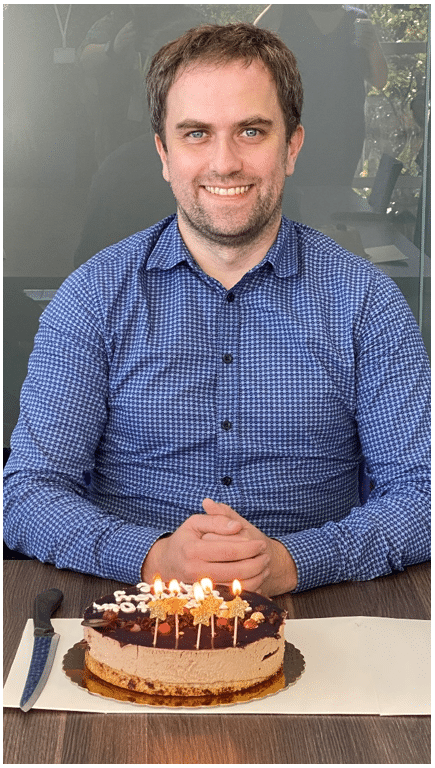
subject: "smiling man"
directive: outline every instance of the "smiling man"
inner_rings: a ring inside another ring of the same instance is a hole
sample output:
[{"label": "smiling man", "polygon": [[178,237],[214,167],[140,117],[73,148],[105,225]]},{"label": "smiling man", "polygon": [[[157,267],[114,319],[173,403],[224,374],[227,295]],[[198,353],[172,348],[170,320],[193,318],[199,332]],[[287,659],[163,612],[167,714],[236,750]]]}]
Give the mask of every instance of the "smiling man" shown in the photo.
[{"label": "smiling man", "polygon": [[[418,328],[400,291],[381,271],[310,228],[282,217],[281,202],[286,176],[292,174],[303,144],[301,81],[294,56],[275,34],[245,24],[200,27],[167,44],[154,56],[147,79],[150,114],[165,179],[172,185],[178,213],[96,255],[67,279],[43,315],[22,393],[21,412],[5,474],[5,537],[9,546],[57,565],[129,582],[151,581],[155,574],[190,582],[207,575],[219,584],[240,580],[245,588],[271,595],[349,579],[369,579],[429,558],[429,367]],[[358,496],[358,473],[364,456],[373,491],[363,507]]]},{"label": "smiling man", "polygon": [[156,146],[162,161],[164,178],[170,183],[178,205],[178,225],[182,238],[200,266],[227,287],[232,287],[244,273],[261,260],[275,239],[281,222],[281,207],[285,178],[293,172],[295,162],[303,141],[303,128],[299,124],[287,142],[284,118],[272,76],[262,62],[254,61],[248,63],[238,60],[222,66],[202,64],[191,65],[178,76],[168,93],[166,111],[165,142],[156,134]]}]

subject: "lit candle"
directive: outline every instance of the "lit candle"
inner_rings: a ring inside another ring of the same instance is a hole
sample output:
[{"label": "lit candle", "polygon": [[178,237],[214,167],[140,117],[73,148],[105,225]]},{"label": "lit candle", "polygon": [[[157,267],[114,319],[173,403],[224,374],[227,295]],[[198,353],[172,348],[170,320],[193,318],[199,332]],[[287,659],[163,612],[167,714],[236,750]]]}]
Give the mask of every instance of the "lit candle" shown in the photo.
[{"label": "lit candle", "polygon": [[208,624],[209,616],[203,613],[201,605],[205,598],[204,592],[200,583],[196,582],[193,586],[193,589],[195,601],[199,604],[199,608],[194,609],[190,612],[194,615],[194,625],[198,624],[198,630],[197,637],[196,650],[199,650],[202,623]]},{"label": "lit candle", "polygon": [[180,585],[176,579],[172,579],[169,584],[169,590],[171,594],[171,598],[167,601],[175,615],[175,649],[179,648],[178,647],[179,637],[179,613],[181,614],[185,605],[187,601],[179,598],[180,590]]},{"label": "lit candle", "polygon": [[210,592],[212,592],[213,588],[213,584],[211,579],[209,578],[202,578],[200,584],[203,589],[205,593]]},{"label": "lit candle", "polygon": [[156,617],[156,621],[154,633],[153,645],[155,648],[157,641],[158,624],[160,618],[166,619],[166,612],[163,603],[160,599],[165,587],[165,586],[158,574],[154,580],[154,595],[157,598],[149,603],[150,614],[150,618]]},{"label": "lit candle", "polygon": [[243,601],[239,596],[242,590],[241,584],[238,580],[234,580],[232,587],[233,594],[235,595],[235,599],[228,603],[229,617],[234,617],[234,628],[233,645],[235,648],[237,641],[238,619],[239,617],[243,619],[245,614],[245,609]]}]

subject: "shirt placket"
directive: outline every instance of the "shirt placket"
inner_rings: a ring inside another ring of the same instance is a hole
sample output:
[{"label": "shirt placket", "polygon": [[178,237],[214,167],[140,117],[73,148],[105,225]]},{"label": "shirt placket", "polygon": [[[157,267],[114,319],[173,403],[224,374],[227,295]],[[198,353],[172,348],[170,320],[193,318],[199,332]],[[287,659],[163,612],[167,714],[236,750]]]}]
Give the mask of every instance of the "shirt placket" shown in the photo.
[{"label": "shirt placket", "polygon": [[239,494],[237,437],[239,430],[237,417],[240,361],[239,356],[240,341],[239,337],[240,321],[240,295],[234,291],[228,291],[222,303],[217,345],[218,365],[216,406],[217,452],[217,468],[216,489],[220,500],[233,506],[236,502]]}]

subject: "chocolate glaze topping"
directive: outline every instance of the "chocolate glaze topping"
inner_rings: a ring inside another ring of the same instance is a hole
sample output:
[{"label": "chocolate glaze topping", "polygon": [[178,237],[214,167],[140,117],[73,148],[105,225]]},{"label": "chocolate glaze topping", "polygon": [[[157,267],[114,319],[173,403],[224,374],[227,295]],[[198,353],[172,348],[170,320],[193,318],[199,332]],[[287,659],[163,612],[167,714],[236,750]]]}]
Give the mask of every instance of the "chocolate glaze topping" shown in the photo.
[{"label": "chocolate glaze topping", "polygon": [[[132,644],[151,647],[153,643],[156,618],[150,618],[149,612],[144,613],[137,610],[131,613],[97,610],[92,606],[85,609],[83,624],[90,626],[99,633],[117,640],[122,645]],[[240,598],[250,604],[252,611],[246,611],[244,619],[238,619],[237,640],[237,647],[243,647],[262,638],[278,635],[280,627],[287,615],[277,604],[256,593],[242,591]],[[196,648],[198,626],[193,624],[194,618],[191,612],[186,608],[183,614],[179,616],[179,650],[192,650]],[[224,623],[214,616],[215,634],[213,641],[213,649],[233,647],[234,619],[230,618]],[[168,614],[165,620],[160,621],[156,647],[175,649],[175,615]],[[201,625],[200,650],[212,648],[211,626]],[[229,588],[218,584],[215,588],[226,602],[233,600],[234,596]],[[261,612],[264,616],[262,623],[247,622],[256,626],[245,627],[244,623],[256,612]],[[102,597],[95,601],[99,605],[115,603],[116,599],[113,593]],[[126,591],[128,595],[140,594],[140,590],[136,587],[127,586]]]}]

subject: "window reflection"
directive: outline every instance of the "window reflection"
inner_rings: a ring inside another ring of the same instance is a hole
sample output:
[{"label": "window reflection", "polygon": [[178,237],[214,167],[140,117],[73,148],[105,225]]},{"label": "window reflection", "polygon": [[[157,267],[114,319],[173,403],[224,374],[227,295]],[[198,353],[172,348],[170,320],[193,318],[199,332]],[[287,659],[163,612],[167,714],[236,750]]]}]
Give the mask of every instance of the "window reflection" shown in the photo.
[{"label": "window reflection", "polygon": [[100,249],[154,223],[174,211],[173,195],[163,178],[148,120],[142,80],[151,56],[161,45],[201,22],[227,23],[238,19],[273,28],[296,54],[304,83],[306,141],[293,177],[288,180],[284,198],[284,214],[323,231],[351,250],[374,261],[398,283],[420,324],[429,347],[429,221],[428,136],[428,92],[426,57],[429,5],[400,5],[240,5],[156,4],[144,5],[5,5],[4,10],[4,323],[5,362],[4,439],[6,445],[18,417],[19,396],[40,313],[65,277]]}]

